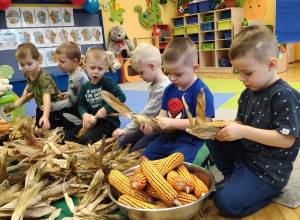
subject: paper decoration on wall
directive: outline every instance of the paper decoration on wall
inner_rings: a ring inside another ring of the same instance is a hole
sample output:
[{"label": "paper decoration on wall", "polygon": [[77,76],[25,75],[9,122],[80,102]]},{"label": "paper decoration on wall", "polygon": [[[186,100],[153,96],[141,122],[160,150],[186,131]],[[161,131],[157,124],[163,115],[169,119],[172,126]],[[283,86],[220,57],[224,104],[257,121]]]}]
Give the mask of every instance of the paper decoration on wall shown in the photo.
[{"label": "paper decoration on wall", "polygon": [[109,20],[113,22],[115,21],[120,22],[120,25],[123,24],[124,20],[123,16],[122,18],[123,12],[125,12],[124,8],[121,8],[119,3],[116,2],[116,0],[110,0],[110,2],[106,4],[109,4],[110,10],[110,15]]},{"label": "paper decoration on wall", "polygon": [[7,30],[4,30],[3,35],[4,35],[4,39],[5,49],[16,49],[17,47],[17,45],[18,41],[17,43],[16,29],[11,29]]},{"label": "paper decoration on wall", "polygon": [[92,31],[92,36],[94,45],[95,44],[102,44],[103,42],[102,28],[98,26],[96,27],[91,27]]},{"label": "paper decoration on wall", "polygon": [[36,25],[38,27],[44,27],[49,26],[49,21],[48,8],[46,7],[36,7],[35,9]]},{"label": "paper decoration on wall", "polygon": [[75,27],[73,28],[68,28],[69,35],[68,37],[68,41],[72,41],[78,44],[82,43],[81,42],[81,38],[82,40],[79,28]]},{"label": "paper decoration on wall", "polygon": [[60,8],[49,7],[48,10],[49,16],[50,26],[62,26],[62,19],[61,12]]},{"label": "paper decoration on wall", "polygon": [[252,0],[245,0],[243,7],[244,9],[244,16],[247,21],[252,20],[260,20],[264,17],[267,10],[267,4],[266,0],[258,0],[254,1]]},{"label": "paper decoration on wall", "polygon": [[82,39],[82,44],[92,44],[93,42],[91,28],[89,27],[82,27],[80,28],[80,32]]},{"label": "paper decoration on wall", "polygon": [[0,30],[0,50],[5,50],[5,43],[4,34],[4,30]]},{"label": "paper decoration on wall", "polygon": [[38,28],[40,29],[36,29],[31,32],[32,34],[31,33],[32,39],[31,37],[32,41],[32,42],[35,46],[40,47],[45,47],[47,46],[45,40],[45,30],[42,28]]},{"label": "paper decoration on wall", "polygon": [[57,32],[59,37],[60,44],[68,41],[68,37],[69,33],[68,34],[67,28],[58,29],[60,28],[56,29],[59,31]]},{"label": "paper decoration on wall", "polygon": [[138,11],[139,15],[139,19],[142,25],[146,27],[151,27],[157,24],[163,24],[163,22],[161,20],[161,10],[159,6],[159,0],[147,0],[147,8],[144,13],[142,10],[142,6],[138,5],[133,8]]},{"label": "paper decoration on wall", "polygon": [[110,10],[111,3],[110,2],[106,3],[102,3],[104,2],[100,3],[100,6],[102,6],[104,11],[107,12]]},{"label": "paper decoration on wall", "polygon": [[73,9],[72,7],[68,7],[66,8],[61,8],[62,18],[63,27],[64,26],[75,26],[74,22]]},{"label": "paper decoration on wall", "polygon": [[46,45],[51,46],[58,46],[59,44],[58,37],[56,31],[56,29],[54,28],[45,28],[45,39]]},{"label": "paper decoration on wall", "polygon": [[41,60],[39,64],[40,67],[46,67],[47,65],[45,54],[45,50],[41,48],[38,49],[38,50],[40,54]]},{"label": "paper decoration on wall", "polygon": [[34,13],[35,13],[34,11],[34,7],[21,7],[20,10],[21,8],[21,13],[22,23],[23,27],[35,27],[36,25]]},{"label": "paper decoration on wall", "polygon": [[44,48],[45,53],[45,57],[47,65],[48,66],[56,66],[58,65],[58,61],[57,56],[55,50],[56,52],[56,48]]},{"label": "paper decoration on wall", "polygon": [[31,34],[32,36],[30,29],[17,29],[16,32],[18,45],[25,43],[30,43],[31,41]]},{"label": "paper decoration on wall", "polygon": [[22,27],[22,23],[21,19],[20,8],[18,7],[11,7],[7,9],[6,8],[5,12],[7,27],[9,28]]}]

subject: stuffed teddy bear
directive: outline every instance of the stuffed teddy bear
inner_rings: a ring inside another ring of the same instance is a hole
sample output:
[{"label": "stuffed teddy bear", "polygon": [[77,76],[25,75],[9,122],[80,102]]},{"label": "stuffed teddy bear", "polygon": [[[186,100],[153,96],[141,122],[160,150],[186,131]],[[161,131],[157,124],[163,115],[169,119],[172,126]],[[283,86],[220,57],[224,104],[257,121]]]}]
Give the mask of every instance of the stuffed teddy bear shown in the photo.
[{"label": "stuffed teddy bear", "polygon": [[126,34],[124,29],[120,26],[117,25],[117,26],[112,27],[112,28],[109,33],[108,50],[113,52],[115,56],[121,56],[124,58],[130,58],[132,54],[132,52],[135,48],[134,44],[128,38]]},{"label": "stuffed teddy bear", "polygon": [[115,57],[114,53],[110,51],[106,51],[107,57],[108,55],[108,60],[107,65],[108,63],[108,68],[110,68],[110,72],[113,73],[115,73],[117,69],[120,69],[121,68],[121,64],[119,62]]},{"label": "stuffed teddy bear", "polygon": [[13,86],[9,84],[9,80],[7,79],[0,79],[0,95],[2,95],[7,91],[11,91],[13,88]]}]

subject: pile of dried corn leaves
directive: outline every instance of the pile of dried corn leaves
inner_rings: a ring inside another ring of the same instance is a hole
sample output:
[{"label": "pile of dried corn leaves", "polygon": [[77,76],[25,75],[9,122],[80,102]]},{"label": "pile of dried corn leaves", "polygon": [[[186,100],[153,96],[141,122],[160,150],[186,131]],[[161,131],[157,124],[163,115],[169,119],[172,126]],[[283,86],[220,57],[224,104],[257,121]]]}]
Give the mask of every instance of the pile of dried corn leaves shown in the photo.
[{"label": "pile of dried corn leaves", "polygon": [[[112,168],[122,171],[137,165],[140,152],[134,152],[129,154],[129,148],[120,151],[117,146],[118,139],[114,138],[104,139],[91,145],[83,146],[70,141],[60,145],[63,136],[63,132],[61,128],[48,131],[38,130],[34,129],[35,119],[27,116],[22,118],[11,126],[15,128],[10,134],[9,138],[0,149],[0,219],[41,219],[43,215],[51,214],[49,219],[54,219],[60,214],[61,210],[51,206],[51,202],[64,198],[74,217],[63,218],[65,219],[124,219],[119,215],[115,215],[109,214],[118,208],[117,204],[111,202],[107,194],[107,189],[108,185],[107,176]],[[70,196],[79,197],[77,206],[75,206]],[[8,164],[14,164],[13,166],[7,167]]]}]

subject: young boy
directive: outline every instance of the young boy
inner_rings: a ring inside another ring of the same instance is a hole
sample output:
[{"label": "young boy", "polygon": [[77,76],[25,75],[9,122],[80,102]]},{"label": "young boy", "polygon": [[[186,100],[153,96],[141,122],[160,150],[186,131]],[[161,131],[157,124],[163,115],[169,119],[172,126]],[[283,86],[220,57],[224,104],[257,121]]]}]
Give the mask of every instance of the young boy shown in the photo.
[{"label": "young boy", "polygon": [[[141,113],[146,115],[150,117],[156,117],[159,113],[162,100],[163,93],[165,89],[170,83],[170,81],[167,76],[164,75],[161,68],[162,63],[160,51],[154,46],[146,43],[141,43],[143,44],[138,45],[134,51],[131,58],[131,65],[133,69],[137,72],[142,79],[148,83],[152,82],[151,83],[148,90],[149,92],[149,97],[148,102]],[[132,144],[130,152],[139,150],[146,147],[150,143],[156,139],[160,134],[156,132],[148,135],[139,130],[139,126],[132,122],[126,125],[125,129],[117,129],[113,132],[113,136],[123,135],[127,135],[126,139],[120,143],[120,147],[122,148],[127,146],[127,144]]]},{"label": "young boy", "polygon": [[[33,44],[29,43],[25,43],[20,45],[19,45],[16,51],[15,56],[24,74],[27,84],[23,92],[23,96],[25,96],[31,91],[34,95],[36,102],[37,106],[36,113],[36,126],[41,127],[45,130],[52,129],[62,125],[62,121],[57,111],[50,112],[51,103],[59,100],[58,95],[59,95],[59,91],[54,81],[48,73],[38,66],[41,60],[39,52]],[[39,109],[43,105],[43,110]]]},{"label": "young boy", "polygon": [[224,180],[217,183],[214,198],[214,203],[221,213],[228,216],[241,217],[250,215],[269,204],[288,182],[296,158],[299,150],[299,135],[300,113],[299,108],[300,94],[285,82],[279,78],[276,72],[278,52],[278,42],[269,29],[263,26],[249,26],[241,31],[235,38],[230,48],[229,55],[232,65],[240,74],[240,80],[246,87],[239,99],[239,106],[236,120],[241,121],[243,125],[232,123],[225,124],[223,129],[219,131],[215,140],[207,140],[206,143],[213,157],[218,168],[224,176]]},{"label": "young boy", "polygon": [[[196,117],[197,96],[202,88],[205,88],[206,110],[205,109],[206,120],[210,122],[214,114],[213,96],[208,88],[201,79],[197,78],[195,73],[199,67],[198,60],[197,50],[193,41],[188,38],[179,37],[181,38],[174,38],[168,45],[163,54],[163,63],[168,77],[172,83],[167,87],[163,95],[162,104],[158,119],[158,126],[162,129],[169,129],[173,128],[179,130],[177,134],[162,134],[145,149],[142,153],[142,155],[147,156],[150,160],[154,160],[166,157],[176,152],[184,153],[185,161],[192,163],[196,156],[199,149],[203,147],[203,140],[189,134],[185,130],[190,127],[190,124],[182,102],[182,96],[184,96],[190,111],[194,118]],[[148,123],[144,125],[141,125],[141,129],[144,133],[148,134],[152,133],[153,129]]]},{"label": "young boy", "polygon": [[[78,109],[83,121],[82,124],[66,132],[65,139],[68,141],[77,140],[76,136],[82,127],[90,128],[91,130],[78,139],[78,143],[85,145],[90,141],[95,142],[101,139],[104,133],[107,137],[111,137],[114,130],[120,126],[120,121],[118,117],[111,117],[106,115],[116,111],[112,108],[101,98],[100,93],[101,90],[105,90],[111,93],[116,97],[122,102],[125,102],[126,98],[124,94],[118,85],[110,78],[103,75],[108,70],[107,61],[107,56],[105,52],[102,48],[92,47],[87,50],[85,57],[85,64],[87,72],[90,78],[90,81],[84,84],[81,89],[79,101],[78,105]],[[96,125],[92,128],[91,128],[90,119],[93,115],[98,119]]]},{"label": "young boy", "polygon": [[69,130],[77,125],[83,124],[78,110],[78,101],[81,88],[83,84],[89,81],[87,75],[78,65],[81,57],[81,53],[80,49],[76,43],[69,41],[60,45],[56,50],[58,60],[58,64],[62,71],[69,73],[68,86],[68,91],[64,93],[59,94],[60,101],[51,104],[51,111],[58,111],[63,116],[64,120],[64,124],[63,126],[65,130]]}]

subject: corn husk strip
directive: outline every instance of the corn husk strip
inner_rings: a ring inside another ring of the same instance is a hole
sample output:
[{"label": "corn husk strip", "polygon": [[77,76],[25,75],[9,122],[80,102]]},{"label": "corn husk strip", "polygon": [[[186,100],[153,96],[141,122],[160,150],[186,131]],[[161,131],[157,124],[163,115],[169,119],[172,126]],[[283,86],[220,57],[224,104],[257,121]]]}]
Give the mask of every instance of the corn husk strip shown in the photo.
[{"label": "corn husk strip", "polygon": [[46,186],[47,181],[44,180],[34,185],[30,185],[26,187],[22,190],[22,192],[18,198],[18,201],[15,209],[12,216],[12,219],[17,220],[22,220],[26,211],[28,205],[32,199],[40,190],[45,184]]},{"label": "corn husk strip", "polygon": [[95,206],[94,212],[97,214],[105,214],[115,211],[117,208],[118,210],[118,204],[117,204],[113,202],[112,202],[108,204],[98,204],[96,208]]},{"label": "corn husk strip", "polygon": [[48,142],[48,144],[55,154],[56,154],[60,155],[61,153],[61,151],[57,148],[53,142]]},{"label": "corn husk strip", "polygon": [[124,116],[125,117],[132,120],[132,115],[133,115],[132,111],[128,108],[128,106],[123,103],[113,95],[107,91],[103,90],[100,93],[101,96],[107,104],[108,104],[118,112]]},{"label": "corn husk strip", "polygon": [[[47,198],[47,201],[53,202],[54,201],[60,200],[60,199],[64,198],[64,194],[62,193],[60,194],[58,194],[52,197]],[[67,190],[68,195],[73,196],[76,194],[78,194],[78,190],[79,192],[80,188],[69,188],[71,189]]]},{"label": "corn husk strip", "polygon": [[31,93],[29,93],[25,96],[23,96],[20,98],[15,102],[14,101],[14,106],[6,106],[3,111],[7,114],[17,108],[21,106],[32,99],[33,97],[34,99],[34,95]]},{"label": "corn husk strip", "polygon": [[7,173],[7,155],[8,155],[7,151],[3,152],[0,152],[0,183],[1,183],[6,179]]},{"label": "corn husk strip", "polygon": [[13,185],[9,185],[11,184],[6,180],[2,182],[0,186],[0,190],[1,196],[6,196],[19,191],[22,189],[22,185],[18,183]]},{"label": "corn husk strip", "polygon": [[89,118],[91,127],[88,128],[83,126],[80,130],[77,135],[74,136],[78,138],[79,138],[81,137],[89,131],[95,126],[97,122],[97,118],[94,116],[93,116]]},{"label": "corn husk strip", "polygon": [[186,113],[188,117],[190,125],[192,128],[195,127],[194,120],[192,115],[189,110],[188,106],[184,97],[185,93],[182,97],[182,101],[185,109],[186,111]]},{"label": "corn husk strip", "polygon": [[28,163],[24,163],[22,164],[18,164],[13,166],[7,167],[7,172],[9,173],[13,173],[18,171],[27,170],[30,166],[30,164]]},{"label": "corn husk strip", "polygon": [[42,172],[41,172],[43,169],[47,164],[45,161],[38,161],[37,163],[30,167],[27,173],[25,180],[25,187],[32,184],[33,185],[37,184],[40,179],[42,175]]},{"label": "corn husk strip", "polygon": [[88,210],[88,209],[85,208],[81,210],[80,213],[76,214],[78,217],[82,217],[84,219],[102,220],[125,220],[125,218],[123,216],[119,215],[114,215],[102,214],[98,215]]},{"label": "corn husk strip", "polygon": [[103,199],[104,199],[108,196],[107,191],[107,189],[105,189],[99,197],[87,206],[87,209],[91,211],[93,211],[97,205],[103,201]]},{"label": "corn husk strip", "polygon": [[88,203],[89,204],[97,198],[101,190],[102,182],[105,176],[101,168],[96,173],[93,179],[90,184],[90,186],[86,194],[79,203],[76,208],[76,210],[80,210],[83,208],[87,207]]},{"label": "corn husk strip", "polygon": [[62,208],[60,208],[55,210],[54,210],[49,217],[48,220],[54,220],[60,215]]},{"label": "corn husk strip", "polygon": [[13,193],[5,193],[1,194],[0,201],[0,205],[6,204],[12,201],[17,198],[18,198],[18,196],[22,193],[20,192],[17,192]]},{"label": "corn husk strip", "polygon": [[[29,202],[28,207],[31,207],[35,205],[42,200],[42,196],[41,195],[37,195]],[[9,203],[8,203],[0,208],[0,209],[7,208],[15,208],[17,204],[17,199],[14,200]]]},{"label": "corn husk strip", "polygon": [[102,167],[102,158],[96,154],[90,149],[86,147],[82,146],[81,146],[83,150],[84,150],[88,153],[90,158],[94,164],[100,167]]},{"label": "corn husk strip", "polygon": [[51,213],[55,210],[56,210],[56,208],[52,206],[43,206],[39,207],[36,207],[28,208],[25,213],[24,216],[24,218],[39,218],[43,216],[47,215]]}]

